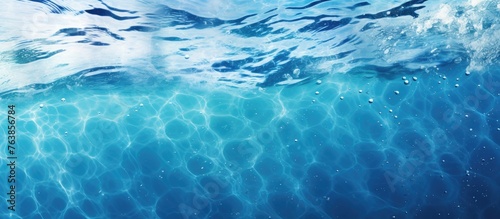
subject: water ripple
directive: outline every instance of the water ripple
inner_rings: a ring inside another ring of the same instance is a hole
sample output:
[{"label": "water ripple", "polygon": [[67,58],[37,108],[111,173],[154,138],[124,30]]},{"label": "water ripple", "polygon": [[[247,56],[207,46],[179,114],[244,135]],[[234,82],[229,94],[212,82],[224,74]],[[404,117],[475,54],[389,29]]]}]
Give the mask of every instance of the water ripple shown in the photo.
[{"label": "water ripple", "polygon": [[124,20],[135,19],[140,17],[138,16],[127,16],[129,17],[124,16],[120,16],[116,15],[108,10],[100,8],[93,8],[95,9],[85,10],[86,13],[94,15],[111,17],[112,18],[120,21]]},{"label": "water ripple", "polygon": [[[193,2],[181,2],[162,3],[151,1],[118,4],[102,0],[95,0],[86,4],[45,1],[15,2],[12,6],[27,8],[26,13],[34,13],[23,20],[5,14],[10,22],[5,23],[6,28],[12,28],[23,22],[23,31],[0,42],[5,57],[12,62],[4,62],[5,68],[22,70],[15,64],[26,64],[36,62],[44,66],[57,66],[65,74],[74,74],[87,68],[90,62],[105,65],[131,66],[138,63],[151,70],[154,77],[165,75],[165,79],[174,77],[206,82],[211,72],[225,73],[224,78],[213,74],[212,83],[234,81],[236,86],[271,86],[282,83],[288,84],[319,75],[340,73],[355,74],[361,69],[384,69],[388,67],[400,66],[409,71],[432,68],[449,63],[470,60],[469,69],[477,69],[495,62],[499,56],[493,48],[500,48],[494,41],[498,28],[497,6],[488,2],[474,5],[472,10],[483,10],[487,16],[482,20],[471,12],[464,10],[468,3],[431,2],[424,0],[410,0],[403,3],[391,2],[374,4],[368,1],[351,3],[326,0],[287,2],[280,6],[274,3],[247,5],[240,11],[236,10],[237,5],[229,2],[223,8],[200,3],[206,10],[196,7],[189,7]],[[1,82],[5,87],[2,91],[48,81],[29,81],[13,78]],[[75,60],[64,60],[64,54],[73,54],[77,51],[88,51],[87,59]],[[88,52],[115,58],[99,61],[97,57]],[[20,38],[27,42],[24,47],[16,47]],[[62,78],[60,74],[45,80],[52,81]],[[301,74],[293,75],[294,69],[300,69]],[[50,9],[40,8],[41,3]],[[380,78],[387,78],[382,72]]]}]

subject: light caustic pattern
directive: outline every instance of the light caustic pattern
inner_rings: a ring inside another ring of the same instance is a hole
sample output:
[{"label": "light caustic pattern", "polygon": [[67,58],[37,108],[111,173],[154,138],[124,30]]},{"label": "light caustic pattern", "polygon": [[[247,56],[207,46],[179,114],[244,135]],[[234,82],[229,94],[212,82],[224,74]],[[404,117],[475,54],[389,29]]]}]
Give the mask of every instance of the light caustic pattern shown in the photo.
[{"label": "light caustic pattern", "polygon": [[[438,214],[456,217],[462,215],[487,217],[498,213],[498,190],[499,140],[498,84],[490,83],[499,77],[489,73],[469,75],[459,71],[446,73],[447,80],[436,70],[433,74],[422,76],[406,85],[400,78],[390,81],[351,77],[345,75],[325,77],[320,81],[299,86],[259,89],[243,91],[232,88],[196,88],[181,84],[163,83],[145,88],[140,86],[118,87],[111,89],[60,86],[31,96],[13,95],[7,98],[18,107],[19,161],[18,216],[24,218],[36,217],[65,218],[309,218],[331,217],[354,218],[369,216],[380,218],[429,217]],[[455,87],[456,80],[460,80],[461,86]]]}]

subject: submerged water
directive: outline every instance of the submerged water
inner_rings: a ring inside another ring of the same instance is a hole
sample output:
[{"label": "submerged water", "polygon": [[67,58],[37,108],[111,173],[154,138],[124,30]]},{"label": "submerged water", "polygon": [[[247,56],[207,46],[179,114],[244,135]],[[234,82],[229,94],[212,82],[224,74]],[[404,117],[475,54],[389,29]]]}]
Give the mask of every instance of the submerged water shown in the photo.
[{"label": "submerged water", "polygon": [[500,214],[500,5],[497,1],[480,0],[458,1],[426,0],[398,1],[298,1],[144,0],[128,2],[114,0],[77,2],[57,0],[9,1],[0,10],[0,98],[2,199],[9,199],[9,154],[7,142],[9,106],[15,104],[16,132],[16,211],[8,210],[9,202],[2,201],[1,218],[350,218],[497,218]]}]

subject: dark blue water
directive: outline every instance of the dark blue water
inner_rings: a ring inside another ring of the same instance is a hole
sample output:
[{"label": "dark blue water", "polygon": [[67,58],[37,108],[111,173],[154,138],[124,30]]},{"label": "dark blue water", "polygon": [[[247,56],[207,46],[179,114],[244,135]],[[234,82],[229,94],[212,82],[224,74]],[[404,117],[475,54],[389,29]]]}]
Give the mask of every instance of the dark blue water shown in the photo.
[{"label": "dark blue water", "polygon": [[[500,218],[500,5],[497,1],[477,0],[448,2],[419,0],[405,1],[236,1],[88,1],[79,3],[63,1],[10,1],[0,11],[0,116],[2,218],[305,218]],[[16,118],[15,183],[9,182],[11,155],[8,149],[9,115]],[[16,186],[15,211],[8,201],[11,184]],[[15,113],[8,110],[14,105]]]}]

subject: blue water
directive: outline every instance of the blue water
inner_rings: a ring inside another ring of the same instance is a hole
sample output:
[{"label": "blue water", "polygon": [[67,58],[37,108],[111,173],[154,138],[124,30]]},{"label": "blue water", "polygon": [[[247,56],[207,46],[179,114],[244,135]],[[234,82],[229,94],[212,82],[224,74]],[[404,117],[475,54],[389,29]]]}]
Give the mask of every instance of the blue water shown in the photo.
[{"label": "blue water", "polygon": [[138,1],[94,0],[79,2],[56,0],[6,1],[0,10],[0,171],[2,200],[9,199],[7,135],[8,105],[16,105],[16,211],[8,210],[8,201],[2,201],[0,218],[305,218],[500,218],[500,3],[492,0],[335,1],[331,0],[270,1],[210,0],[142,0]]}]

